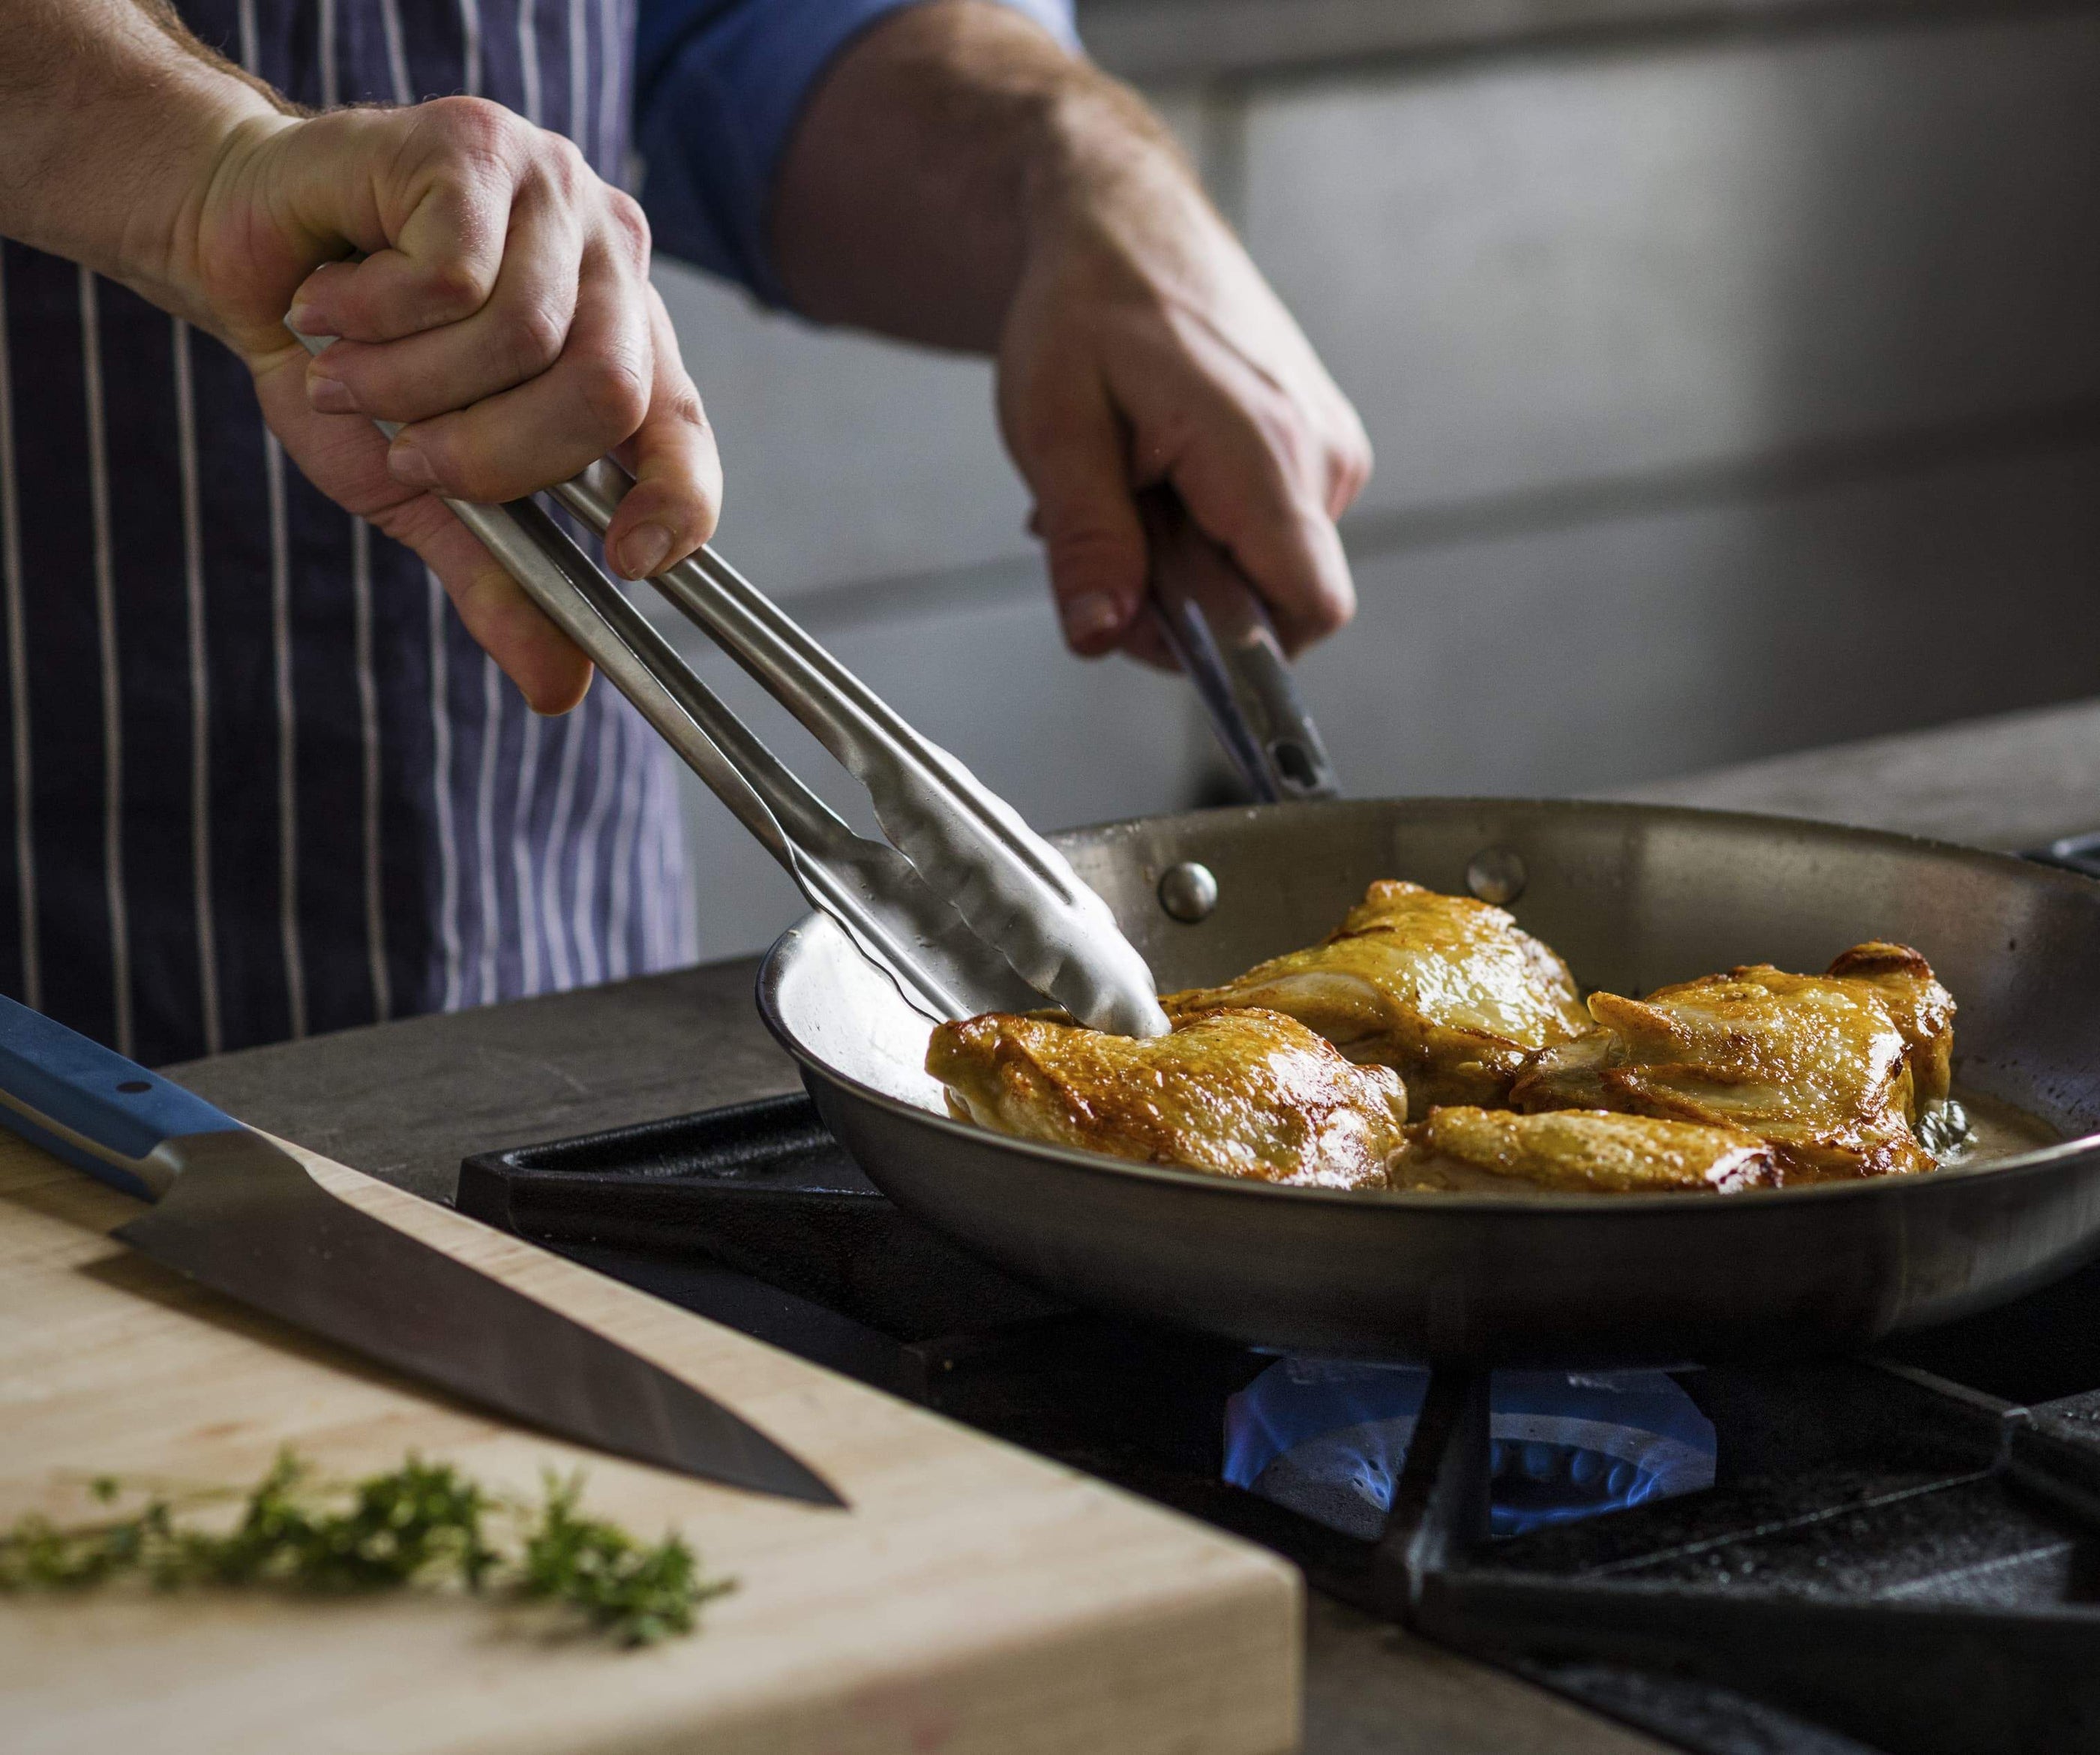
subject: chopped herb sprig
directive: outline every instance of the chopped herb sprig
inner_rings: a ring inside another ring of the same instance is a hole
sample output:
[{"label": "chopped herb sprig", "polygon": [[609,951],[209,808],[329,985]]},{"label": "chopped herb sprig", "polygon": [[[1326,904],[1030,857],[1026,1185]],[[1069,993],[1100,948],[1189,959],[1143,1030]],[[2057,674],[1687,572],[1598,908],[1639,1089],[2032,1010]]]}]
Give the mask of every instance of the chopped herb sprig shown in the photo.
[{"label": "chopped herb sprig", "polygon": [[[646,1646],[694,1631],[701,1604],[734,1587],[731,1581],[704,1577],[695,1554],[676,1532],[651,1546],[614,1523],[581,1514],[582,1476],[548,1476],[537,1506],[488,1491],[449,1465],[408,1457],[400,1468],[344,1487],[328,1484],[289,1449],[250,1492],[230,1530],[201,1529],[183,1519],[177,1502],[157,1493],[132,1516],[64,1528],[38,1515],[24,1516],[0,1540],[0,1592],[84,1590],[134,1576],[164,1591],[202,1586],[262,1587],[311,1595],[342,1595],[403,1588],[451,1589],[566,1610],[593,1631],[624,1647]],[[91,1484],[95,1497],[109,1504],[123,1491],[120,1481],[104,1476]],[[188,1506],[239,1496],[214,1493],[189,1497]]]}]

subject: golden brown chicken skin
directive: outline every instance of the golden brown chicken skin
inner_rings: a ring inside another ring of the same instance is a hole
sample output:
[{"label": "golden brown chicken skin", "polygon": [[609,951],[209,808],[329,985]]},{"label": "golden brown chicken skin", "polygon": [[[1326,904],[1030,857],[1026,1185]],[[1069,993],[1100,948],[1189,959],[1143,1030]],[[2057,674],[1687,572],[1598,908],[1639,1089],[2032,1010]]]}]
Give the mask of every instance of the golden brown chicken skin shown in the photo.
[{"label": "golden brown chicken skin", "polygon": [[1533,1114],[1453,1105],[1432,1110],[1426,1120],[1409,1128],[1410,1148],[1392,1163],[1388,1179],[1393,1189],[1505,1194],[1522,1189],[1577,1193],[1724,1193],[1778,1185],[1781,1172],[1773,1149],[1758,1137],[1739,1130],[1599,1110],[1558,1110]]},{"label": "golden brown chicken skin", "polygon": [[1398,1076],[1383,1068],[1357,1066],[1302,1024],[1273,1012],[1241,1008],[1184,1016],[1168,1035],[1148,1040],[1101,1034],[1050,1015],[990,1014],[937,1027],[929,1043],[926,1069],[942,1083],[957,1118],[1017,1136],[1238,1178],[1346,1190],[1383,1188],[1388,1160],[1404,1144],[1406,1096]]},{"label": "golden brown chicken skin", "polygon": [[1955,1003],[1949,992],[1938,981],[1929,963],[1919,952],[1906,946],[1871,941],[1842,952],[1826,972],[1828,977],[1860,982],[1873,989],[1904,1038],[1912,1080],[1913,1121],[1933,1105],[1945,1101],[1949,1096]]},{"label": "golden brown chicken skin", "polygon": [[1511,1082],[1533,1051],[1568,1040],[1590,1027],[1568,968],[1549,947],[1522,931],[1506,911],[1471,898],[1447,896],[1405,881],[1374,881],[1337,931],[1321,945],[1270,959],[1224,986],[1171,994],[1162,999],[1171,1016],[1220,1006],[1265,1008],[1290,1015],[1333,1043],[1352,1061],[1390,1067],[1401,1073],[1418,1113],[1439,1104],[1501,1105]]},{"label": "golden brown chicken skin", "polygon": [[1802,976],[1760,964],[1658,989],[1640,1001],[1599,991],[1587,1003],[1598,1028],[1577,1040],[1543,1050],[1511,1089],[1512,1105],[1528,1113],[1560,1109],[1605,1109],[1744,1130],[1771,1144],[1787,1183],[1923,1171],[1936,1166],[1913,1131],[1927,1104],[1920,1090],[1945,1094],[1954,1005],[1921,956],[1905,947],[1871,943],[1843,954],[1824,976]]}]

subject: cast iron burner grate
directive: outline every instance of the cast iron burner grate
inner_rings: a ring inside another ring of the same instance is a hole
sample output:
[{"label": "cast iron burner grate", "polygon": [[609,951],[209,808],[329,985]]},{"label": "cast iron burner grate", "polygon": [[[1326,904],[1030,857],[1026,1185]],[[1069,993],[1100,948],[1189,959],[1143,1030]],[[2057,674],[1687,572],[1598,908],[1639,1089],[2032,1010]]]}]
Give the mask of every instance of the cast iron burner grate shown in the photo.
[{"label": "cast iron burner grate", "polygon": [[1276,1360],[1234,1344],[1085,1314],[1057,1304],[956,1250],[890,1206],[836,1144],[805,1099],[791,1096],[466,1161],[459,1207],[756,1336],[1256,1540],[1299,1563],[1315,1586],[1705,1755],[1762,1755],[1768,1751],[1932,1755],[2100,1748],[2100,1266],[1998,1312],[1896,1344],[1875,1360],[1683,1370],[1675,1379],[1715,1431],[1718,1463],[1710,1489],[1491,1540],[1489,1404],[1486,1377],[1438,1373],[1427,1385],[1375,1537],[1351,1537],[1222,1479],[1225,1406]]}]

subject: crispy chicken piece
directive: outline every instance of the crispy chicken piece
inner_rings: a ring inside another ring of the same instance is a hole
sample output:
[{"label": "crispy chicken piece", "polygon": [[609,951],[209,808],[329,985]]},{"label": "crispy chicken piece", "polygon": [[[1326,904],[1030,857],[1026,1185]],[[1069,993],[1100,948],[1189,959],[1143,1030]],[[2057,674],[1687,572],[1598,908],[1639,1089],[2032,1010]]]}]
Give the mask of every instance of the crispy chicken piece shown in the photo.
[{"label": "crispy chicken piece", "polygon": [[1512,1182],[1548,1192],[1618,1193],[1736,1191],[1779,1184],[1780,1170],[1772,1149],[1755,1135],[1737,1130],[1593,1109],[1524,1113],[1453,1105],[1432,1110],[1424,1122],[1409,1127],[1410,1146],[1390,1168],[1392,1188],[1511,1193]]},{"label": "crispy chicken piece", "polygon": [[1517,1109],[1599,1109],[1740,1128],[1770,1143],[1788,1183],[1930,1171],[1935,1162],[1913,1130],[1943,1103],[1950,1066],[1953,1003],[1918,953],[1895,945],[1866,944],[1844,953],[1824,977],[1795,975],[1761,964],[1658,989],[1642,1001],[1599,992],[1587,1004],[1598,1028],[1579,1039],[1543,1050],[1511,1089]]},{"label": "crispy chicken piece", "polygon": [[1356,1066],[1304,1025],[1273,1011],[1218,1010],[1180,1018],[1171,1034],[1146,1041],[1096,1032],[1052,1015],[990,1014],[937,1027],[929,1043],[926,1069],[946,1086],[950,1107],[958,1118],[1021,1137],[1238,1178],[1353,1190],[1385,1187],[1386,1162],[1403,1145],[1407,1097],[1399,1078],[1383,1068]]},{"label": "crispy chicken piece", "polygon": [[1860,981],[1873,987],[1904,1037],[1912,1080],[1913,1121],[1948,1100],[1950,1091],[1954,1002],[1922,955],[1906,946],[1871,941],[1852,947],[1835,959],[1826,973],[1829,977]]},{"label": "crispy chicken piece", "polygon": [[1353,1061],[1391,1067],[1401,1073],[1417,1112],[1440,1104],[1501,1105],[1528,1056],[1536,1050],[1569,1040],[1590,1027],[1568,968],[1550,948],[1520,929],[1507,911],[1470,898],[1443,895],[1407,881],[1374,881],[1337,932],[1319,946],[1270,959],[1222,987],[1183,991],[1162,999],[1170,1016],[1215,1006],[1260,1006],[1289,1014],[1334,1043]]}]

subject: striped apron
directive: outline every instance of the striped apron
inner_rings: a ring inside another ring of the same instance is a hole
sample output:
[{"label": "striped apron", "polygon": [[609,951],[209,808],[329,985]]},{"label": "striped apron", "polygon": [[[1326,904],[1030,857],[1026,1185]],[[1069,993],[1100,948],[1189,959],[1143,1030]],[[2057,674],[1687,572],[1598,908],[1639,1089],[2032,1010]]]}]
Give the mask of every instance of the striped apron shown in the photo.
[{"label": "striped apron", "polygon": [[[565,719],[540,720],[467,636],[422,564],[311,488],[266,430],[242,366],[220,345],[77,265],[9,243],[0,246],[0,569],[6,633],[0,796],[0,990],[149,1064],[617,977],[691,960],[696,937],[669,755],[613,690],[601,684]],[[310,106],[478,92],[570,135],[604,174],[617,174],[626,151],[633,0],[181,0],[197,35]]]}]

